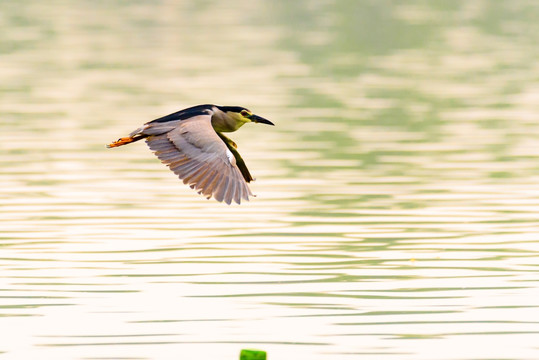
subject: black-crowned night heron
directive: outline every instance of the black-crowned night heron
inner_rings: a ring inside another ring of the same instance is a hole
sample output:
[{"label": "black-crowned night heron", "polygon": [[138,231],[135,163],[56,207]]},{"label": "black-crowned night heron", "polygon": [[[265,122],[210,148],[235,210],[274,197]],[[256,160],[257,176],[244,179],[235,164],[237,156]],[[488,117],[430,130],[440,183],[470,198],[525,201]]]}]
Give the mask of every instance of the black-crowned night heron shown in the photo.
[{"label": "black-crowned night heron", "polygon": [[233,200],[240,205],[241,199],[249,200],[251,193],[248,184],[253,179],[240,155],[237,150],[237,144],[221,133],[237,131],[244,124],[250,122],[275,125],[268,120],[254,114],[246,108],[235,106],[220,106],[208,104],[191,107],[151,121],[130,133],[128,137],[121,138],[106,147],[113,148],[140,140],[145,138],[149,147],[161,161],[169,167],[186,184],[208,198],[214,197],[219,202],[225,201],[229,205]]}]

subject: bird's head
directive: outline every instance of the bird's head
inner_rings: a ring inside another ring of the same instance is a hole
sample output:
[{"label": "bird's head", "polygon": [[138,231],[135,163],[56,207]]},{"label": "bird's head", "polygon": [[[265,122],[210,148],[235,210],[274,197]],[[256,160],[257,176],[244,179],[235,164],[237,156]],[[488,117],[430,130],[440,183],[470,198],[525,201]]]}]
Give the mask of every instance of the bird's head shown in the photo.
[{"label": "bird's head", "polygon": [[272,122],[264,118],[254,114],[249,110],[245,108],[238,106],[222,106],[218,108],[225,113],[227,117],[242,125],[249,122],[259,123],[271,125],[275,125]]}]

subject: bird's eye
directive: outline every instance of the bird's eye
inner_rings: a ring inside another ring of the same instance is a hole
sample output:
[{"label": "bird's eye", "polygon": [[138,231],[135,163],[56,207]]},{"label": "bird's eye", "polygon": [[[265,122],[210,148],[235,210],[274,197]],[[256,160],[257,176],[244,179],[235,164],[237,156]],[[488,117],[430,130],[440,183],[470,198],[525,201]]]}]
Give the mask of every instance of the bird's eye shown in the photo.
[{"label": "bird's eye", "polygon": [[249,117],[251,115],[247,110],[243,110],[239,113],[244,117]]}]

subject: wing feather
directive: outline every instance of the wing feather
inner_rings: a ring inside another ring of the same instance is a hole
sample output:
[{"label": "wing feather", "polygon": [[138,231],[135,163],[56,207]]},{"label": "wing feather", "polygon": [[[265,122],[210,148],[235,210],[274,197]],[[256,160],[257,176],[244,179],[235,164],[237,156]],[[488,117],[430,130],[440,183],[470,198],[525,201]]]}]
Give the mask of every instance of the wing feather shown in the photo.
[{"label": "wing feather", "polygon": [[223,175],[221,180],[217,186],[214,195],[217,200],[221,202],[225,200],[225,195],[224,197],[228,184],[228,176],[224,175]]},{"label": "wing feather", "polygon": [[229,181],[231,182],[229,183],[224,196],[225,197],[225,201],[229,204],[235,199],[235,195],[237,184],[237,183],[233,181]]},{"label": "wing feather", "polygon": [[210,184],[215,180],[216,175],[217,175],[215,170],[212,170],[207,174],[201,182],[197,184],[197,188],[205,197],[211,196],[212,190],[211,192],[212,189]]},{"label": "wing feather", "polygon": [[188,172],[186,171],[183,176],[184,176],[183,182],[187,184],[187,183],[192,184],[196,184],[195,180],[194,179],[197,173],[206,168],[203,165],[197,164],[195,167],[191,168]]},{"label": "wing feather", "polygon": [[223,180],[223,176],[222,173],[216,172],[216,173],[213,178],[207,186],[209,191],[215,196],[217,192],[219,185],[222,181]]},{"label": "wing feather", "polygon": [[[211,125],[211,116],[207,114],[203,114],[179,121],[173,121],[165,123],[149,123],[147,143],[156,156],[187,184],[208,198],[213,197],[219,201],[225,201],[228,205],[233,201],[239,204],[242,200],[249,200],[250,191],[242,173],[236,163],[236,158],[230,155],[226,144],[217,134]],[[160,126],[160,131],[151,128]]]},{"label": "wing feather", "polygon": [[185,180],[187,179],[189,174],[192,170],[195,170],[200,166],[204,164],[191,160],[184,163],[176,163],[173,169],[171,166],[171,169],[175,172],[177,172],[180,177]]},{"label": "wing feather", "polygon": [[242,198],[248,200],[249,196],[251,196],[253,195],[250,190],[246,183],[245,183],[243,184],[242,185]]},{"label": "wing feather", "polygon": [[204,167],[200,169],[195,173],[193,174],[192,178],[192,182],[193,182],[192,186],[193,190],[196,186],[198,182],[199,183],[204,176],[209,170],[207,167]]},{"label": "wing feather", "polygon": [[208,169],[208,171],[204,173],[204,174],[199,181],[197,181],[196,185],[196,189],[203,190],[210,179],[213,177],[214,171],[213,169]]}]

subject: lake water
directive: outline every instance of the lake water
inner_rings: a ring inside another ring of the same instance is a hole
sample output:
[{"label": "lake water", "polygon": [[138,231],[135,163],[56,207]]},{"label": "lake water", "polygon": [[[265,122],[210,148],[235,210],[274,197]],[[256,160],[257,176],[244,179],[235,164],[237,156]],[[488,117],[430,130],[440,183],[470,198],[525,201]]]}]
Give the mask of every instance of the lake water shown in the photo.
[{"label": "lake water", "polygon": [[[270,359],[395,359],[404,360],[539,359],[539,21],[539,8],[535,1],[338,1],[39,1],[22,0],[0,2],[0,329],[0,359],[237,359],[241,348],[264,349]],[[232,135],[256,180],[251,187],[257,197],[240,206],[228,206],[196,195],[161,164],[142,142],[111,150],[104,146],[150,120],[202,102],[244,106],[276,123],[276,127],[248,124]]]}]

